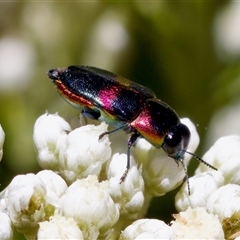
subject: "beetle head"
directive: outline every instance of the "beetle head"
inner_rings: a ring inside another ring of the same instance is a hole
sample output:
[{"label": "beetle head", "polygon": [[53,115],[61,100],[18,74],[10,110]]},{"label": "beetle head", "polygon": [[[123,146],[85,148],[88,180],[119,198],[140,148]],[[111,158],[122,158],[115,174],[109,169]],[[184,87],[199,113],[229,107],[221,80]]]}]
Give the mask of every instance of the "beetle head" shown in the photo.
[{"label": "beetle head", "polygon": [[168,156],[173,158],[177,161],[181,159],[183,159],[185,153],[190,139],[190,132],[187,126],[181,123],[171,129],[169,133],[165,136],[163,145],[162,146],[163,150],[168,154]]},{"label": "beetle head", "polygon": [[62,78],[63,70],[59,69],[51,69],[53,70],[49,70],[47,73],[48,77],[53,81],[58,80]]},{"label": "beetle head", "polygon": [[190,131],[187,126],[181,123],[176,126],[172,128],[170,132],[165,136],[163,145],[162,146],[163,150],[167,153],[169,157],[173,158],[177,163],[180,161],[182,165],[185,172],[185,178],[187,182],[189,196],[190,194],[190,188],[188,174],[187,169],[184,162],[184,154],[187,153],[191,155],[196,158],[196,159],[210,168],[214,169],[212,170],[216,170],[218,169],[214,167],[206,162],[202,159],[196,155],[192,153],[187,151],[188,144],[191,136]]}]

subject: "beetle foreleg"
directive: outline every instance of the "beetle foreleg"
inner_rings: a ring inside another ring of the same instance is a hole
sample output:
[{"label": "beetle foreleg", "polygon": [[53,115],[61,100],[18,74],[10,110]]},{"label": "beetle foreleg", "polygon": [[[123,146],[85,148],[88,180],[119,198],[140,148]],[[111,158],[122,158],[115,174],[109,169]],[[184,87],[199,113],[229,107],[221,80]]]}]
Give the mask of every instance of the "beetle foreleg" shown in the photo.
[{"label": "beetle foreleg", "polygon": [[101,115],[100,111],[96,109],[92,109],[85,107],[81,112],[81,114],[85,117],[90,118],[88,119],[98,120],[98,119]]},{"label": "beetle foreleg", "polygon": [[128,141],[127,159],[127,165],[125,170],[121,178],[120,179],[120,185],[123,181],[124,183],[124,181],[127,176],[128,172],[130,168],[130,151],[131,147],[135,144],[136,140],[139,138],[140,134],[138,132],[134,132],[131,136]]},{"label": "beetle foreleg", "polygon": [[185,174],[184,180],[182,181],[186,181],[188,190],[189,197],[190,195],[190,189],[189,178],[188,174],[187,169],[186,167],[183,159],[180,159],[180,161],[183,167]]}]

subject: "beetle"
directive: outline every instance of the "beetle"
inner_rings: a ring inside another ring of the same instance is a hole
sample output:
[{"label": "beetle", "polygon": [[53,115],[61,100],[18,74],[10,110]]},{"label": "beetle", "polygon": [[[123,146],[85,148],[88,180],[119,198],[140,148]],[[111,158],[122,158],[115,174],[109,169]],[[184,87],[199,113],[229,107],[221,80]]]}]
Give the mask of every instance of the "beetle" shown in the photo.
[{"label": "beetle", "polygon": [[187,151],[188,144],[190,139],[190,131],[186,125],[181,122],[176,112],[166,103],[158,99],[153,91],[146,87],[131,81],[108,71],[94,67],[84,66],[70,66],[64,69],[56,68],[48,71],[47,75],[54,84],[62,97],[73,106],[82,109],[81,112],[85,117],[96,120],[104,121],[108,124],[113,126],[113,130],[102,133],[99,137],[100,140],[104,135],[112,133],[122,129],[127,133],[131,134],[128,140],[127,153],[127,162],[126,169],[121,178],[120,183],[124,181],[130,168],[130,150],[138,138],[142,137],[157,148],[161,148],[165,151],[167,155],[175,160],[177,164],[181,163],[185,172],[185,178],[187,181],[189,195],[190,191],[187,169],[184,163],[184,157],[185,153],[191,154],[198,160],[214,170],[218,170],[194,154]]}]

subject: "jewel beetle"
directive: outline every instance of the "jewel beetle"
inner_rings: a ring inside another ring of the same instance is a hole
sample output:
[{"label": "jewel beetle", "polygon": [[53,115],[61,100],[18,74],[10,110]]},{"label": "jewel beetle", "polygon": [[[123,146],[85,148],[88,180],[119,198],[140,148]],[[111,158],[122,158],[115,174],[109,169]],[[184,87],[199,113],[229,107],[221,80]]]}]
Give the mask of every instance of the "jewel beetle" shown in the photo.
[{"label": "jewel beetle", "polygon": [[62,97],[72,105],[81,109],[81,113],[88,118],[106,122],[108,124],[113,126],[113,130],[102,133],[99,137],[100,140],[104,135],[113,133],[119,130],[123,130],[130,135],[127,148],[127,162],[126,169],[121,178],[120,183],[124,181],[130,168],[130,150],[138,138],[142,137],[157,148],[162,148],[168,156],[174,159],[177,163],[181,163],[185,172],[185,179],[187,180],[189,195],[190,191],[187,169],[184,163],[184,157],[185,153],[191,154],[198,160],[214,170],[218,170],[194,154],[187,151],[188,144],[190,139],[190,132],[187,126],[181,123],[177,113],[166,103],[158,99],[152,90],[146,87],[126,79],[120,76],[105,70],[93,67],[83,66],[70,66],[63,69],[53,69],[48,71],[47,75],[54,84]]}]

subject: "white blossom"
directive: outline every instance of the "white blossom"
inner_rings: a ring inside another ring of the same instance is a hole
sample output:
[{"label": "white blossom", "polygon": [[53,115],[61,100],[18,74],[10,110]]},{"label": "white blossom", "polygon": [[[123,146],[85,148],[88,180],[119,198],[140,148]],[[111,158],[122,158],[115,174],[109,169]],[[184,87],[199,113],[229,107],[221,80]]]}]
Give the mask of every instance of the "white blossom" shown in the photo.
[{"label": "white blossom", "polygon": [[37,239],[40,240],[47,239],[45,240],[52,239],[74,239],[79,240],[84,239],[81,231],[78,227],[76,222],[75,222],[73,218],[66,218],[55,212],[55,213],[52,217],[51,216],[49,221],[46,221],[39,223],[40,227],[38,232]]},{"label": "white blossom", "polygon": [[196,150],[199,144],[200,140],[199,136],[197,132],[195,124],[188,118],[181,118],[181,123],[185,124],[189,129],[191,134],[189,144],[187,150],[192,153],[194,153]]},{"label": "white blossom", "polygon": [[197,174],[190,178],[189,179],[190,189],[191,187],[190,197],[189,195],[188,188],[186,182],[183,185],[180,190],[175,197],[175,205],[178,211],[184,211],[188,209],[188,207],[194,208],[199,207],[206,207],[206,205],[208,198],[212,193],[213,192],[223,185],[224,181],[222,174],[218,171],[215,171],[211,172],[205,172]]},{"label": "white blossom", "polygon": [[31,43],[31,41],[26,41],[26,38],[22,39],[19,37],[14,37],[15,35],[10,34],[7,37],[4,33],[1,38],[0,43],[0,86],[1,92],[6,91],[10,91],[17,90],[19,91],[26,88],[32,78],[33,73],[34,73],[36,57],[35,50],[34,46]]},{"label": "white blossom", "polygon": [[229,218],[233,217],[235,219],[239,219],[240,217],[240,186],[236,184],[228,184],[226,185],[221,187],[212,193],[208,199],[207,204],[207,211],[214,214],[218,215],[218,216],[221,221],[222,222],[225,218]]},{"label": "white blossom", "polygon": [[[114,143],[113,150],[115,154],[111,156],[112,152],[108,135],[98,138],[101,134],[107,131],[107,126],[104,122],[97,126],[89,125],[77,128],[72,131],[68,123],[56,114],[43,114],[36,122],[34,129],[34,141],[38,154],[39,165],[47,169],[35,174],[20,175],[14,178],[10,184],[0,195],[0,210],[7,214],[15,228],[29,239],[37,238],[42,239],[121,239],[173,239],[190,238],[215,239],[224,237],[220,222],[209,206],[212,197],[224,183],[226,173],[222,177],[222,171],[206,172],[198,174],[190,179],[191,194],[190,197],[185,183],[176,197],[176,205],[179,210],[184,210],[188,207],[208,206],[212,214],[207,214],[206,210],[198,208],[190,209],[177,215],[171,227],[159,220],[151,219],[140,219],[146,212],[152,197],[163,195],[172,190],[182,183],[185,173],[180,162],[179,165],[162,150],[154,147],[143,139],[139,139],[135,150],[131,147],[130,168],[124,182],[119,182],[126,169],[127,161],[127,155],[118,153],[127,149],[127,142],[126,137],[123,133]],[[188,152],[194,152],[199,142],[199,137],[193,124],[187,119],[180,120],[187,125],[191,132],[191,138],[188,148]],[[192,155],[186,153],[184,160],[186,167]],[[121,139],[126,139],[126,145]],[[201,228],[194,232],[195,228]],[[68,188],[67,183],[71,184]]]},{"label": "white blossom", "polygon": [[35,175],[41,178],[41,179],[44,183],[47,191],[46,196],[46,202],[58,208],[59,208],[59,201],[60,197],[64,194],[67,188],[67,185],[65,181],[57,174],[50,170],[42,170]]},{"label": "white blossom", "polygon": [[240,6],[238,1],[229,1],[229,2],[222,10],[217,13],[214,26],[215,40],[217,46],[219,51],[222,55],[222,59],[226,60],[228,56],[229,57],[238,57],[240,54]]},{"label": "white blossom", "polygon": [[89,175],[99,175],[101,171],[103,165],[111,156],[111,150],[109,141],[108,136],[104,136],[103,138],[99,139],[99,135],[107,131],[107,125],[103,122],[100,126],[89,125],[83,126],[74,130],[70,132],[68,136],[64,147],[61,148],[59,162],[60,160],[60,173],[68,183],[71,183],[77,179],[86,177]]},{"label": "white blossom", "polygon": [[144,188],[144,184],[143,179],[136,165],[135,161],[131,157],[131,166],[128,172],[126,179],[120,185],[120,180],[126,168],[127,155],[123,154],[119,155],[118,153],[112,156],[107,172],[107,176],[109,180],[109,185],[111,197],[113,198],[114,202],[120,204],[120,212],[122,216],[125,220],[129,218],[130,219],[135,219],[141,212],[143,206],[144,200],[144,194],[143,196]]},{"label": "white blossom", "polygon": [[[119,63],[119,59],[121,59],[122,54],[128,49],[129,43],[129,34],[126,29],[123,23],[126,15],[116,13],[113,9],[108,9],[108,11],[104,11],[98,19],[98,20],[90,32],[90,35],[88,43],[84,49],[83,55],[83,59],[85,59],[85,61],[97,66],[101,66],[103,68],[107,68],[112,69],[116,68],[117,64]],[[95,40],[98,39],[98,41]]]},{"label": "white blossom", "polygon": [[45,215],[44,209],[45,205],[46,188],[44,183],[41,178],[33,174],[28,174],[26,175],[19,175],[14,178],[8,186],[5,194],[7,210],[12,223],[18,231],[23,233],[27,236],[35,236],[38,227],[38,223],[44,219]]},{"label": "white blossom", "polygon": [[[218,169],[222,174],[224,178],[224,184],[231,183],[233,183],[240,184],[240,136],[232,135],[228,136],[226,136],[221,138],[217,140],[211,148],[204,154],[203,159],[210,164]],[[202,164],[201,163],[197,169],[196,168],[195,174],[196,174],[200,172],[210,171],[212,169],[209,169],[206,165]]]},{"label": "white blossom", "polygon": [[3,146],[5,138],[5,134],[3,130],[1,124],[0,127],[0,162],[2,160],[3,152]]},{"label": "white blossom", "polygon": [[119,237],[119,233],[118,229],[124,229],[128,224],[137,219],[144,214],[144,182],[140,171],[137,167],[137,164],[131,156],[130,168],[128,172],[127,176],[124,181],[120,185],[120,179],[125,171],[126,168],[127,156],[126,154],[115,153],[109,163],[107,170],[107,177],[109,180],[109,191],[111,196],[115,203],[119,206],[120,216],[118,221],[114,227],[116,231],[113,233]]},{"label": "white blossom", "polygon": [[5,211],[7,209],[5,196],[6,188],[0,193],[0,211]]},{"label": "white blossom", "polygon": [[124,230],[120,236],[120,240],[141,239],[175,239],[173,229],[162,221],[155,219],[141,219],[134,222]]},{"label": "white blossom", "polygon": [[178,214],[174,215],[175,219],[176,220],[171,222],[175,235],[175,239],[224,239],[224,235],[222,227],[218,217],[212,214],[207,213],[206,209],[204,208],[193,208],[195,209],[188,208],[185,212],[181,212]]},{"label": "white blossom", "polygon": [[83,233],[84,239],[93,239],[104,238],[105,234],[109,234],[108,233],[117,221],[119,217],[119,212],[118,208],[114,203],[109,193],[109,186],[107,181],[99,183],[96,175],[91,175],[87,177],[87,178],[75,181],[66,191],[61,200],[62,214],[66,217],[73,218],[76,222]]},{"label": "white blossom", "polygon": [[70,125],[61,117],[56,114],[52,114],[46,113],[39,117],[36,122],[34,126],[33,140],[38,154],[38,163],[43,169],[47,169],[55,171],[59,171],[59,152],[65,145],[66,139],[68,134],[71,130]]},{"label": "white blossom", "polygon": [[11,225],[11,221],[8,215],[6,214],[8,213],[2,212],[0,210],[0,239],[9,240],[7,239],[12,239],[13,237],[13,233]]},{"label": "white blossom", "polygon": [[[143,139],[139,139],[136,146],[136,151],[135,151],[138,161],[143,164],[143,177],[145,182],[145,186],[148,192],[149,192],[154,196],[161,196],[174,189],[181,184],[185,176],[185,173],[182,166],[180,162],[178,164],[163,151],[163,149],[158,149],[153,146],[147,142]],[[189,119],[183,118],[185,119],[181,119],[181,122],[187,125],[191,133],[191,137],[188,148],[188,151],[193,153],[196,149],[199,143],[199,137],[193,124]],[[187,166],[192,156],[186,153],[184,160],[185,165]]]}]

